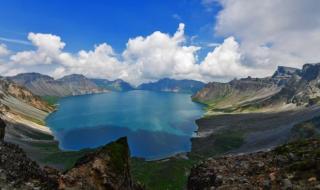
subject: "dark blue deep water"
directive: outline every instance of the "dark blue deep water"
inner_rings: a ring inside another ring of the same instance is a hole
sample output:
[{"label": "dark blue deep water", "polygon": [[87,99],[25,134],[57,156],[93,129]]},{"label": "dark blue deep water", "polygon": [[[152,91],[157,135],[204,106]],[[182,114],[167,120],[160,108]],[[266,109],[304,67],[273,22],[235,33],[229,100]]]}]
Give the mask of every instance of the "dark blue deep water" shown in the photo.
[{"label": "dark blue deep water", "polygon": [[47,117],[47,123],[54,133],[57,140],[59,140],[61,148],[67,150],[76,150],[103,145],[120,137],[127,136],[132,155],[151,159],[160,158],[171,155],[175,153],[189,151],[191,146],[190,138],[196,129],[195,119],[202,117],[203,112],[202,105],[192,102],[189,94],[164,93],[147,91],[130,91],[118,93],[113,92],[101,94],[78,96],[64,98],[59,101],[59,109]]}]

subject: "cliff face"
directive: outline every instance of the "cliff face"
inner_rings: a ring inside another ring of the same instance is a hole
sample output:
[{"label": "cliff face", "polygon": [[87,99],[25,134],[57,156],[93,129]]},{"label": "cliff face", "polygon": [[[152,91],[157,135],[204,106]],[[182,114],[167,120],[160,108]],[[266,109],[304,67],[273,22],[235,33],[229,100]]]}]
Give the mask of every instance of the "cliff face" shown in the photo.
[{"label": "cliff face", "polygon": [[305,189],[320,189],[320,163],[319,159],[320,144],[320,140],[303,140],[283,145],[269,152],[259,152],[245,155],[227,156],[216,158],[211,158],[192,169],[188,181],[188,190],[221,189]]},{"label": "cliff face", "polygon": [[58,171],[52,168],[45,167],[43,170],[38,165],[38,164],[26,157],[25,152],[17,146],[13,144],[2,142],[0,142],[0,187],[6,189],[30,190],[37,189],[46,189],[50,190],[57,189],[74,189],[85,190],[89,189],[102,190],[139,190],[143,188],[132,181],[129,162],[130,158],[130,154],[126,138],[121,138],[118,140],[106,145],[91,153],[86,155],[78,160],[74,167],[62,174]]}]

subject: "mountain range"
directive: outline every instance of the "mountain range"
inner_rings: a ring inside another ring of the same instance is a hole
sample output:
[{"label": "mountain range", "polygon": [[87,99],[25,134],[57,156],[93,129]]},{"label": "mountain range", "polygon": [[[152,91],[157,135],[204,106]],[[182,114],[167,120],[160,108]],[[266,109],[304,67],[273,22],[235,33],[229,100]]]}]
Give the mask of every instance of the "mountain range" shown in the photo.
[{"label": "mountain range", "polygon": [[140,90],[146,90],[167,92],[190,93],[194,93],[202,88],[205,84],[201,82],[192,80],[178,80],[166,78],[160,80],[156,82],[142,84],[137,87],[133,86],[127,82],[120,79],[115,80],[111,81],[106,79],[91,79],[79,74],[74,74],[65,76],[59,79],[55,79],[52,77],[38,73],[22,73],[14,76],[6,78],[28,89],[36,95],[41,96],[51,96],[60,97],[86,94],[99,93],[111,91],[116,91],[123,92],[121,91]]}]

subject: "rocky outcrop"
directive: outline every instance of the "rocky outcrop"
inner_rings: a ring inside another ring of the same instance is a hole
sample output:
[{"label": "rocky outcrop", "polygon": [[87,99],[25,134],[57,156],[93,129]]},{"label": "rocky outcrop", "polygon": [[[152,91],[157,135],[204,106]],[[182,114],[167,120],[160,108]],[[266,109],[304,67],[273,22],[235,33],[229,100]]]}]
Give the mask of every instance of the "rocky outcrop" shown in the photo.
[{"label": "rocky outcrop", "polygon": [[205,85],[203,82],[192,80],[178,80],[166,78],[162,79],[159,80],[159,81],[148,83],[144,83],[138,86],[138,89],[143,90],[157,91],[164,92],[170,92],[189,93],[194,93],[201,89]]},{"label": "rocky outcrop", "polygon": [[104,146],[80,158],[72,168],[62,174],[58,171],[50,167],[40,168],[37,163],[29,159],[26,155],[23,150],[16,145],[4,142],[0,142],[0,187],[4,189],[17,189],[21,190],[46,189],[50,190],[55,189],[65,190],[70,189],[85,190],[89,189],[102,190],[142,190],[143,187],[133,182],[130,169],[130,153],[126,138],[120,138],[120,139]]},{"label": "rocky outcrop", "polygon": [[49,76],[36,73],[23,73],[12,77],[8,77],[8,79],[28,89],[36,95],[43,96],[55,96],[60,97],[74,95],[78,95],[104,92],[105,90],[99,87],[93,82],[89,79],[82,75],[74,74],[66,76],[60,79],[55,80],[55,79]]},{"label": "rocky outcrop", "polygon": [[319,158],[320,144],[320,140],[313,140],[306,140],[298,141],[281,146],[269,152],[260,152],[242,155],[230,156],[224,156],[216,158],[210,158],[192,169],[189,177],[187,186],[189,190],[230,189],[320,189],[320,163]]},{"label": "rocky outcrop", "polygon": [[59,180],[59,189],[91,189],[104,190],[102,189],[110,190],[114,189],[115,190],[128,190],[137,189],[133,183],[130,171],[130,163],[129,165],[130,154],[127,142],[127,138],[120,138],[120,139],[101,148],[95,152],[89,154],[78,160],[74,167],[61,176]]},{"label": "rocky outcrop", "polygon": [[47,173],[39,167],[37,163],[29,159],[26,155],[23,150],[16,145],[10,143],[2,142],[0,140],[0,185],[1,189],[7,189],[28,190],[41,189],[45,189],[49,190],[56,189],[58,184],[54,179],[51,179]]}]

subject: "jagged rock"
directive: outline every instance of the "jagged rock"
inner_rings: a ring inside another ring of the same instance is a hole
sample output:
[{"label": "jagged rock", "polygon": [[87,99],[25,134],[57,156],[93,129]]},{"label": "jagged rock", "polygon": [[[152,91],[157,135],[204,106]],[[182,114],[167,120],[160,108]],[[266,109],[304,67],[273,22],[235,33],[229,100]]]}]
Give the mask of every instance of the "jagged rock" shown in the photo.
[{"label": "jagged rock", "polygon": [[97,151],[93,153],[88,154],[80,159],[78,161],[73,168],[68,171],[61,176],[59,180],[59,189],[80,189],[87,190],[85,189],[108,190],[129,190],[138,189],[139,186],[133,184],[130,171],[130,167],[129,162],[130,154],[127,142],[127,138],[120,138],[120,139],[101,148]]},{"label": "jagged rock", "polygon": [[[308,140],[298,141],[281,146],[269,152],[260,152],[242,155],[226,156],[208,159],[192,169],[189,177],[187,186],[189,190],[201,190],[214,188],[219,190],[224,189],[301,189],[316,189],[320,186],[320,182],[317,180],[320,176],[320,162],[319,158],[320,144],[320,140]],[[293,157],[296,159],[289,159]]]},{"label": "jagged rock", "polygon": [[45,171],[40,168],[35,162],[29,159],[26,155],[23,150],[16,145],[4,142],[0,142],[0,185],[1,189],[18,189],[25,190],[44,189],[51,190],[57,188],[57,184],[55,180],[50,178]]}]

